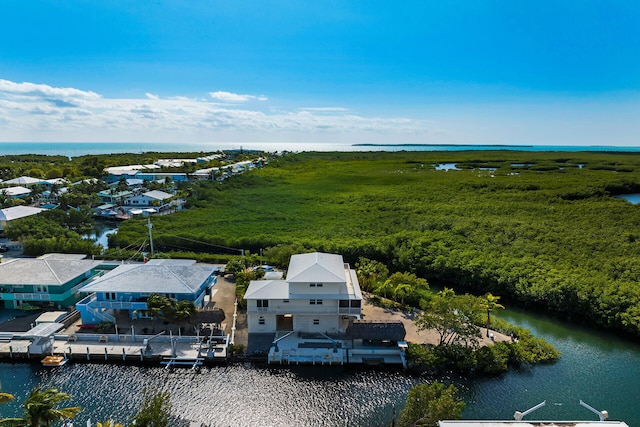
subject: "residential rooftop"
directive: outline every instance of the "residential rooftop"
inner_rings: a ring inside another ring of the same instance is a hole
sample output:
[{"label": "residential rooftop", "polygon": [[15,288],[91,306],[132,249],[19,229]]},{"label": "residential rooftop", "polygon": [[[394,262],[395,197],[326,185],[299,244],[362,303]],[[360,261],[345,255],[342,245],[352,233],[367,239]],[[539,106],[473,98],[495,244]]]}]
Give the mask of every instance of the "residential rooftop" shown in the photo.
[{"label": "residential rooftop", "polygon": [[136,293],[163,293],[190,294],[197,291],[205,280],[215,273],[216,266],[196,265],[194,260],[162,260],[162,262],[150,262],[146,264],[134,264],[120,265],[92,283],[80,289],[80,292],[113,292]]},{"label": "residential rooftop", "polygon": [[53,254],[48,254],[37,258],[17,258],[4,261],[0,264],[0,285],[62,285],[75,278],[86,273],[103,262],[88,259],[84,259],[85,255]]}]

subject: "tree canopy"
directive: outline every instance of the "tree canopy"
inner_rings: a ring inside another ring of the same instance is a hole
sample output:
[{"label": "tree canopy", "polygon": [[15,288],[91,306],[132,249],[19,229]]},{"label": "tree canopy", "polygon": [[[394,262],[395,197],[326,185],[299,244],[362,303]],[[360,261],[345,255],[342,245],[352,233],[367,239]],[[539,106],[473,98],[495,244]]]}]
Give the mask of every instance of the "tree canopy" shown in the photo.
[{"label": "tree canopy", "polygon": [[433,329],[439,334],[439,345],[477,345],[478,340],[481,336],[480,329],[477,325],[481,322],[482,306],[479,299],[471,295],[457,295],[450,289],[445,288],[431,299],[416,318],[415,322],[419,330]]},{"label": "tree canopy", "polygon": [[460,419],[462,412],[466,405],[457,395],[457,388],[452,385],[446,386],[438,381],[431,384],[420,384],[411,388],[408,393],[406,404],[399,417],[399,427],[406,427],[418,426],[429,427],[437,427],[438,420],[451,420]]},{"label": "tree canopy", "polygon": [[[633,153],[600,153],[524,152],[507,150],[492,152],[304,153],[283,155],[264,168],[220,182],[200,182],[188,202],[189,209],[154,221],[154,242],[159,250],[176,249],[210,252],[213,245],[258,251],[262,248],[277,247],[273,254],[279,263],[285,263],[285,247],[306,252],[310,249],[341,254],[352,266],[362,257],[384,263],[393,272],[412,272],[432,284],[480,294],[489,292],[526,305],[538,306],[575,318],[640,334],[640,256],[640,209],[617,196],[640,191],[640,155]],[[111,242],[123,248],[141,239],[146,231],[141,221],[125,221]],[[459,170],[440,171],[434,165],[454,162]]]}]

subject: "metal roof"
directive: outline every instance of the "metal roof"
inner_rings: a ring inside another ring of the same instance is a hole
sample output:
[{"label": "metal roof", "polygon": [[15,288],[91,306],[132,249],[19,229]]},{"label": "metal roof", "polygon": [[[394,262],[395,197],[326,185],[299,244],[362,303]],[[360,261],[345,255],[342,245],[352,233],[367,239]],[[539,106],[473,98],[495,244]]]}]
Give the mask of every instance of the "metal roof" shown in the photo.
[{"label": "metal roof", "polygon": [[4,188],[0,189],[0,192],[5,194],[7,196],[13,197],[27,194],[31,194],[31,190],[27,188],[20,186],[14,186],[16,187],[12,187]]},{"label": "metal roof", "polygon": [[143,196],[158,200],[164,200],[173,197],[173,195],[159,190],[153,190],[144,193]]},{"label": "metal roof", "polygon": [[28,206],[16,206],[11,208],[0,209],[0,220],[5,221],[9,221],[33,215],[37,214],[41,212],[45,211],[45,209]]},{"label": "metal roof", "polygon": [[31,177],[27,176],[22,176],[17,178],[16,178],[5,181],[4,184],[13,184],[24,185],[37,184],[43,182],[41,179]]},{"label": "metal roof", "polygon": [[77,277],[85,274],[102,263],[98,261],[76,258],[80,257],[84,258],[84,255],[61,256],[59,257],[51,255],[50,257],[30,258],[19,258],[6,262],[0,263],[0,285],[45,285],[49,286],[62,285]]},{"label": "metal roof", "polygon": [[244,299],[289,299],[289,284],[283,280],[255,280],[251,281],[245,293]]},{"label": "metal roof", "polygon": [[314,253],[292,255],[286,279],[289,282],[299,282],[308,283],[312,282],[333,283],[346,283],[345,265],[341,255],[316,252]]},{"label": "metal roof", "polygon": [[212,266],[186,265],[182,262],[172,263],[167,260],[161,264],[148,263],[141,264],[120,265],[92,283],[80,289],[81,292],[111,292],[134,293],[159,293],[192,294],[198,291],[206,280],[213,275],[216,268]]},{"label": "metal roof", "polygon": [[57,332],[64,328],[64,324],[60,323],[41,323],[36,326],[22,335],[22,338],[27,339],[33,339],[47,337],[54,335]]}]

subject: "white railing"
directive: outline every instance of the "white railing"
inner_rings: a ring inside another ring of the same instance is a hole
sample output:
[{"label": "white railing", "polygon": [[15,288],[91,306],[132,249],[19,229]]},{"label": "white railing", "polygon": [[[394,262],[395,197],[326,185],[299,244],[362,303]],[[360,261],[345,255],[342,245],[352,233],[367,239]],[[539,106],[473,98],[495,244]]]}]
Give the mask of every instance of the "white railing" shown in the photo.
[{"label": "white railing", "polygon": [[47,294],[39,293],[16,293],[12,295],[14,295],[14,299],[19,300],[42,301],[51,301],[51,295]]},{"label": "white railing", "polygon": [[247,313],[254,314],[330,314],[353,315],[360,315],[363,310],[359,307],[355,308],[345,307],[324,307],[316,305],[316,306],[311,305],[309,306],[291,306],[261,307],[263,308],[249,307],[247,309]]},{"label": "white railing", "polygon": [[115,323],[116,321],[115,317],[108,313],[96,308],[91,304],[87,304],[86,306],[88,311],[97,318],[102,320],[105,321]]},{"label": "white railing", "polygon": [[97,307],[101,308],[114,309],[126,310],[133,309],[147,309],[147,303],[145,302],[133,301],[129,302],[125,301],[100,301],[96,300],[91,303],[91,307]]}]

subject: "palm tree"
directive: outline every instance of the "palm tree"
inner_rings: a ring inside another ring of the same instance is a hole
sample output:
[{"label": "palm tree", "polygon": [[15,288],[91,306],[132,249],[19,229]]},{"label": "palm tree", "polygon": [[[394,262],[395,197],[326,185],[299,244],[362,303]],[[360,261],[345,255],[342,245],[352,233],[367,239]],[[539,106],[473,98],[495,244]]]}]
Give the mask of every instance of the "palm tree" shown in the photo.
[{"label": "palm tree", "polygon": [[386,299],[387,297],[387,293],[391,294],[392,296],[395,289],[395,284],[390,280],[388,279],[384,282],[379,284],[375,291],[375,293],[379,295],[382,294]]},{"label": "palm tree", "polygon": [[196,313],[196,309],[195,304],[191,301],[186,300],[182,300],[177,303],[175,311],[175,316],[181,323],[180,327],[182,330],[182,322],[189,319]]},{"label": "palm tree", "polygon": [[396,299],[396,301],[399,296],[401,300],[401,304],[404,305],[404,297],[410,293],[413,289],[413,288],[410,284],[406,283],[400,283],[395,286],[393,293]]},{"label": "palm tree", "polygon": [[[23,424],[24,420],[20,418],[2,418],[0,421],[0,426],[19,426]],[[0,404],[8,403],[16,398],[12,394],[0,392]]]},{"label": "palm tree", "polygon": [[9,402],[15,399],[15,395],[14,397],[12,394],[0,392],[0,404],[8,403]]},{"label": "palm tree", "polygon": [[497,309],[504,309],[505,307],[498,303],[500,296],[495,296],[488,292],[483,298],[481,302],[481,307],[487,311],[487,320],[486,324],[487,334],[487,338],[489,335],[489,330],[491,321],[490,316],[491,312]]},{"label": "palm tree", "polygon": [[48,427],[54,422],[71,418],[81,411],[81,407],[76,407],[56,408],[59,404],[71,398],[69,394],[61,392],[55,387],[44,389],[40,386],[32,389],[25,403],[22,405],[25,410],[24,419],[27,427]]}]

